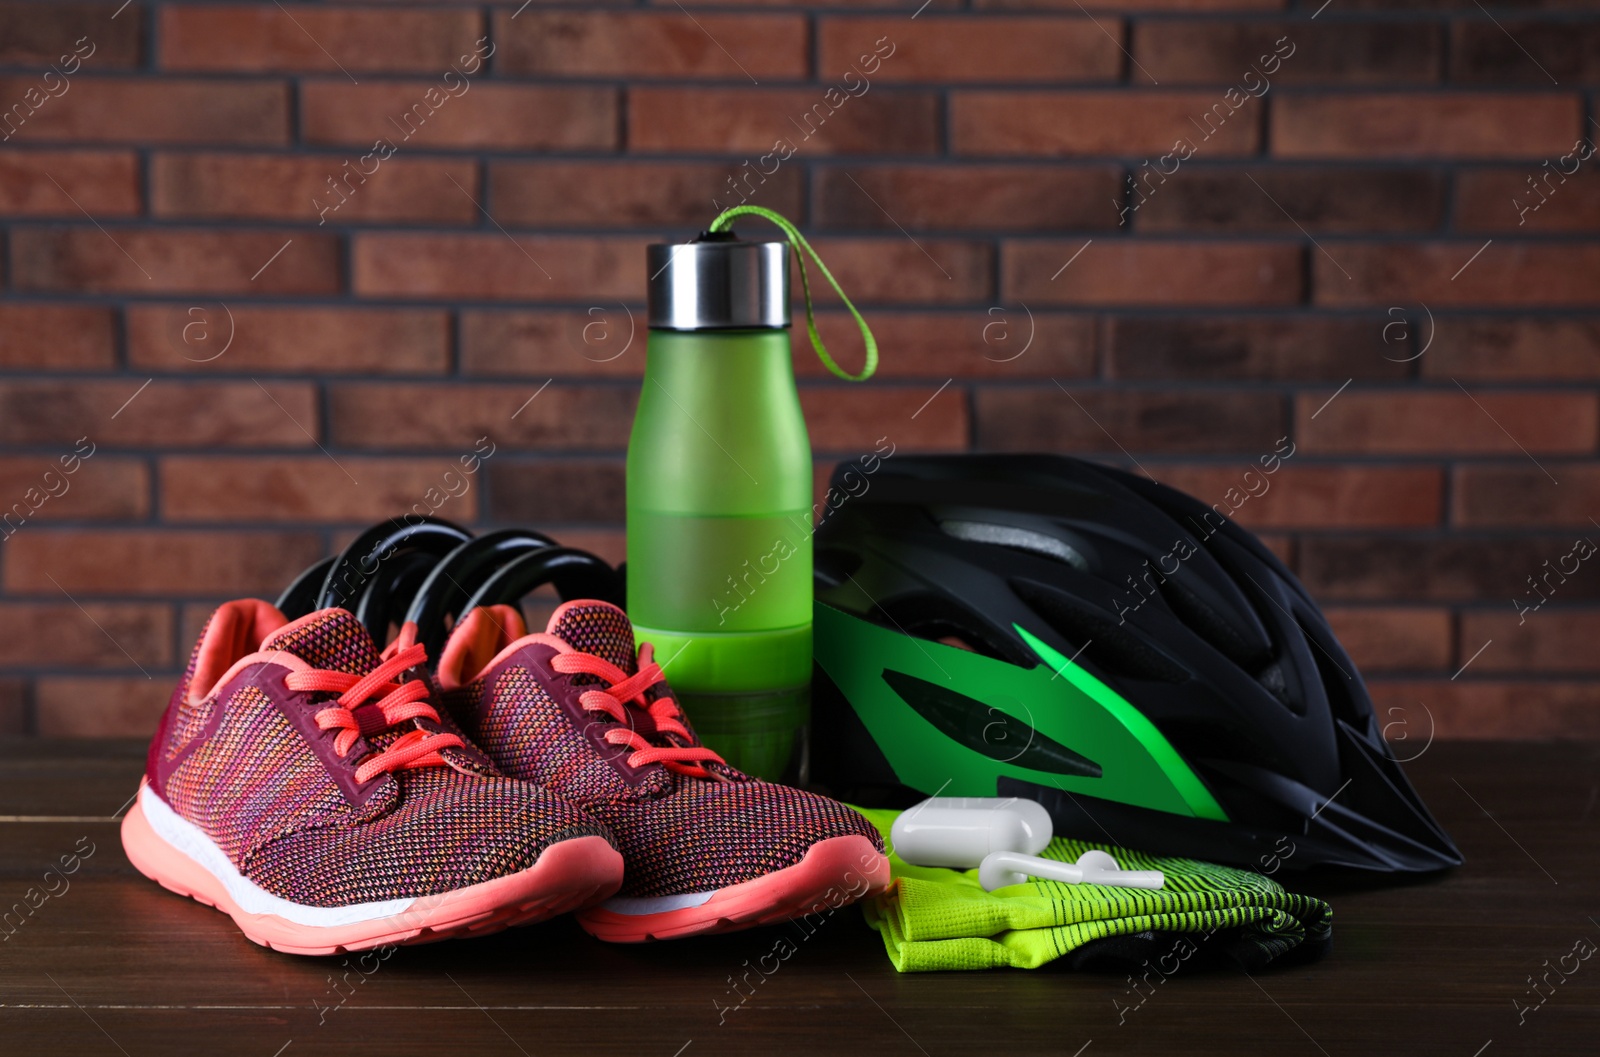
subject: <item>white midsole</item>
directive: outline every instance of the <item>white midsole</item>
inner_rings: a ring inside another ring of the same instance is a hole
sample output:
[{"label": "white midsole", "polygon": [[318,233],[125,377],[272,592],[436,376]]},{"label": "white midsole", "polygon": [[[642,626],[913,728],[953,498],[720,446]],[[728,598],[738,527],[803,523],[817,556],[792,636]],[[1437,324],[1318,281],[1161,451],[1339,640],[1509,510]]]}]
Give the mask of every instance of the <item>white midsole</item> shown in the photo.
[{"label": "white midsole", "polygon": [[602,905],[604,909],[621,915],[640,916],[696,907],[703,905],[711,899],[715,892],[703,892],[660,897],[641,898],[637,897],[615,897],[606,901]]},{"label": "white midsole", "polygon": [[314,927],[337,927],[396,916],[406,911],[417,900],[405,898],[369,902],[336,907],[319,907],[297,904],[269,893],[241,875],[225,853],[199,828],[176,813],[146,784],[140,791],[140,808],[152,830],[175,849],[202,867],[222,884],[235,904],[246,913],[254,915],[273,915],[297,924]]}]

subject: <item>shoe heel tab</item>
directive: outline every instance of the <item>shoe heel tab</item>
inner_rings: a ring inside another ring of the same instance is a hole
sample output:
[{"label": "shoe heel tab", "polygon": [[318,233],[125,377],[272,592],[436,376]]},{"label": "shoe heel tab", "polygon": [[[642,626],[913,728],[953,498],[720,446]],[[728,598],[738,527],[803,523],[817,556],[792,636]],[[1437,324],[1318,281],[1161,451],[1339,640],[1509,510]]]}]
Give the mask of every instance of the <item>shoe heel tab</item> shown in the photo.
[{"label": "shoe heel tab", "polygon": [[435,667],[438,684],[447,691],[472,682],[504,648],[528,634],[526,625],[519,610],[510,605],[494,605],[470,610],[452,633]]},{"label": "shoe heel tab", "polygon": [[274,605],[258,599],[242,599],[228,602],[219,607],[207,624],[197,648],[192,676],[188,682],[189,692],[201,697],[210,692],[237,660],[258,650],[265,639],[287,627],[289,622]]}]

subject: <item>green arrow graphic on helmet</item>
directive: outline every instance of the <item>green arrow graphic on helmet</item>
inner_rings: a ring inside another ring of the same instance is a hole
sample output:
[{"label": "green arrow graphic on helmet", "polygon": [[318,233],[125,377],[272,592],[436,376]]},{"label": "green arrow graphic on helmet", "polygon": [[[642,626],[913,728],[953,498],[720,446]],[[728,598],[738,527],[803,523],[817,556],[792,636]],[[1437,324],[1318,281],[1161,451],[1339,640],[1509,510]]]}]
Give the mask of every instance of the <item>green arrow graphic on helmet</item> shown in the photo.
[{"label": "green arrow graphic on helmet", "polygon": [[814,608],[815,659],[850,704],[902,783],[916,789],[952,796],[995,796],[997,779],[1004,776],[1105,799],[1186,816],[1227,821],[1226,814],[1195,773],[1154,725],[1121,695],[1020,626],[1013,627],[1043,662],[1028,668],[884,628],[819,602]]}]

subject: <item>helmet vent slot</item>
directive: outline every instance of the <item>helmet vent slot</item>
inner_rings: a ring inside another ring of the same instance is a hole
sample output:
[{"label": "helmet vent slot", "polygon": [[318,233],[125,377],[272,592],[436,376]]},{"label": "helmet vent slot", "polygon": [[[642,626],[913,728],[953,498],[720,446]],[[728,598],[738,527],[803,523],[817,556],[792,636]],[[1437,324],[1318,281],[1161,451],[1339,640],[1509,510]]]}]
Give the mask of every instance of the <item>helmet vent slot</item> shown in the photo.
[{"label": "helmet vent slot", "polygon": [[1159,579],[1158,590],[1174,614],[1189,628],[1239,666],[1248,670],[1258,670],[1273,660],[1271,653],[1254,646],[1220,614],[1197,594],[1172,577]]},{"label": "helmet vent slot", "polygon": [[828,587],[837,587],[845,581],[861,567],[863,560],[859,554],[841,548],[816,547],[813,558],[815,577]]},{"label": "helmet vent slot", "polygon": [[1063,638],[1083,649],[1084,655],[1107,674],[1133,679],[1180,684],[1188,681],[1188,673],[1173,660],[1145,643],[1125,626],[1103,612],[1078,603],[1076,599],[1045,586],[1028,580],[1014,579],[1009,582],[1015,593]]},{"label": "helmet vent slot", "polygon": [[1271,663],[1258,673],[1257,678],[1261,685],[1281,701],[1289,702],[1289,689],[1286,677],[1279,663]]},{"label": "helmet vent slot", "polygon": [[1014,664],[1030,664],[1035,659],[1021,645],[996,632],[981,617],[946,596],[929,594],[894,599],[874,608],[881,618],[873,618],[881,626],[893,628],[913,637],[967,650],[994,659]]},{"label": "helmet vent slot", "polygon": [[1067,564],[1081,571],[1090,571],[1090,563],[1081,551],[1056,536],[1011,525],[966,520],[948,519],[939,521],[940,530],[948,536],[966,541],[999,546],[1034,554]]},{"label": "helmet vent slot", "polygon": [[1044,735],[1025,720],[946,687],[899,671],[885,670],[881,677],[914,711],[949,738],[993,760],[1035,770],[1081,777],[1098,778],[1104,776],[1101,765]]},{"label": "helmet vent slot", "polygon": [[1325,691],[1329,709],[1333,717],[1344,722],[1359,731],[1375,730],[1375,720],[1370,711],[1361,709],[1356,703],[1356,695],[1363,686],[1353,664],[1336,640],[1330,643],[1305,621],[1297,618],[1296,622],[1309,643],[1309,651],[1314,661],[1319,679]]}]

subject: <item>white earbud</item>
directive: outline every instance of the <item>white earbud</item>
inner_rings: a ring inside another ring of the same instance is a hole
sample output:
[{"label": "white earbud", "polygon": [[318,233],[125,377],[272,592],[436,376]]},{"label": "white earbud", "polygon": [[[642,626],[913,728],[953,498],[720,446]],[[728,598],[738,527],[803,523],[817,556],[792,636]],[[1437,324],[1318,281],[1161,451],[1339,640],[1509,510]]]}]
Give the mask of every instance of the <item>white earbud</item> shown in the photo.
[{"label": "white earbud", "polygon": [[1030,876],[1067,882],[1150,889],[1163,888],[1165,876],[1159,871],[1124,871],[1110,854],[1096,849],[1084,853],[1074,865],[1038,857],[1052,839],[1052,825],[1047,811],[1037,802],[1021,798],[935,797],[922,802],[899,815],[890,832],[894,852],[908,864],[966,869],[979,868],[979,881],[987,891],[1023,882]]},{"label": "white earbud", "polygon": [[979,865],[979,882],[986,891],[1023,883],[1030,877],[1076,884],[1081,883],[1144,889],[1161,889],[1164,885],[1164,874],[1159,871],[1123,871],[1114,858],[1104,851],[1090,850],[1081,855],[1074,865],[1016,852],[994,852],[985,857]]}]

